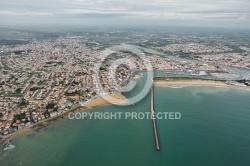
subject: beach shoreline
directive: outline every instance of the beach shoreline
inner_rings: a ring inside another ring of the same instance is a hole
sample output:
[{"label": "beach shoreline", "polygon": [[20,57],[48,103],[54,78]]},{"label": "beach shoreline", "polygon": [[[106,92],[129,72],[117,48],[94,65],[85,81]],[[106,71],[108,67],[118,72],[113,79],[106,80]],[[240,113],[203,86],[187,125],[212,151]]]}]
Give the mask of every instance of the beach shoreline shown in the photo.
[{"label": "beach shoreline", "polygon": [[229,85],[221,81],[217,81],[205,80],[186,80],[182,79],[184,80],[161,80],[157,81],[159,80],[154,81],[154,85],[158,86],[161,85],[196,85],[213,86],[218,86],[229,87],[232,85]]},{"label": "beach shoreline", "polygon": [[227,84],[226,81],[209,80],[197,79],[190,79],[180,78],[176,79],[170,78],[172,79],[160,80],[154,80],[154,86],[167,86],[171,87],[176,86],[203,86],[218,87],[231,88],[235,89],[250,90],[250,87],[241,86],[231,85]]},{"label": "beach shoreline", "polygon": [[113,94],[102,96],[100,96],[91,100],[87,105],[86,107],[89,108],[93,108],[107,105],[114,104],[118,104],[129,103],[129,100],[120,93],[115,93],[117,94]]},{"label": "beach shoreline", "polygon": [[[44,121],[36,123],[31,126],[17,131],[7,136],[0,141],[0,146],[4,145],[7,141],[9,141],[15,137],[29,131],[33,130],[37,130],[43,127],[45,127],[56,121],[60,119],[65,119],[63,118],[67,117],[70,112],[80,112],[88,110],[93,108],[100,107],[112,104],[112,103],[116,103],[120,102],[124,103],[129,102],[127,98],[125,97],[120,93],[114,93],[116,94],[111,94],[103,96],[98,96],[90,100],[86,106],[77,106],[71,110],[68,111],[58,115],[58,116],[44,120]],[[113,102],[111,103],[109,102],[104,99],[104,97],[110,97],[109,101]]]},{"label": "beach shoreline", "polygon": [[[42,127],[45,127],[49,125],[53,122],[58,120],[67,117],[70,112],[79,112],[88,110],[93,108],[100,107],[112,104],[117,104],[130,103],[130,101],[120,93],[114,93],[116,94],[111,94],[103,96],[98,96],[90,100],[86,106],[76,106],[76,107],[57,116],[37,123],[29,127],[15,132],[2,139],[0,142],[0,146],[6,142],[14,138],[15,137],[31,130],[36,130]],[[250,90],[250,87],[236,86],[227,84],[225,81],[206,80],[200,79],[195,79],[179,78],[177,79],[173,78],[166,78],[168,79],[154,80],[154,86],[167,86],[171,87],[176,86],[202,86],[219,87],[230,88],[246,90]],[[105,98],[107,99],[109,100],[105,100]]]}]

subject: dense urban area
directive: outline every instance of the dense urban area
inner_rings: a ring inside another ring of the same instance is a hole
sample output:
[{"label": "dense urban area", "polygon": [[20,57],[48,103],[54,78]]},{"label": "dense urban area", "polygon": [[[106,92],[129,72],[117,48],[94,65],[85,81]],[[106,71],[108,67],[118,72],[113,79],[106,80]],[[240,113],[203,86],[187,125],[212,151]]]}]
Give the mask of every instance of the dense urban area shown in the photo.
[{"label": "dense urban area", "polygon": [[[68,33],[63,34],[57,33],[41,33],[28,31],[1,29],[3,31],[7,31],[14,36],[18,36],[18,39],[10,39],[10,37],[0,38],[0,135],[7,136],[14,132],[30,127],[35,124],[44,120],[58,116],[70,110],[79,105],[86,106],[89,101],[97,96],[121,92],[123,87],[125,87],[132,78],[140,72],[148,69],[149,64],[145,64],[144,58],[148,59],[155,72],[162,72],[167,75],[191,77],[204,77],[215,78],[223,80],[230,84],[240,86],[250,86],[249,79],[250,75],[246,74],[243,78],[238,78],[237,73],[232,72],[229,67],[233,67],[240,70],[250,71],[250,46],[247,40],[243,42],[228,37],[217,35],[212,35],[206,36],[192,33],[192,35],[175,33],[171,32],[159,34],[154,34],[153,32],[129,31],[114,31],[75,33],[72,34]],[[143,54],[142,58],[129,51],[125,51],[111,52],[110,47],[125,43],[135,46],[137,49],[143,48],[152,49],[167,55],[166,56],[143,50]],[[122,59],[130,59],[122,64],[117,60]],[[115,66],[112,64],[115,60],[119,65]],[[197,60],[202,63],[196,63]],[[107,56],[107,52],[111,53]]]}]

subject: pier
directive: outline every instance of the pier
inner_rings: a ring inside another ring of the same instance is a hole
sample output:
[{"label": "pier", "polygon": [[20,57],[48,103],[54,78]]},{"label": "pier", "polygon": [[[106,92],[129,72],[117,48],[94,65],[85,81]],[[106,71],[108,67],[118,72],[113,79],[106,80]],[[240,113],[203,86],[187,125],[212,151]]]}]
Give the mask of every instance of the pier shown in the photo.
[{"label": "pier", "polygon": [[153,129],[155,140],[155,146],[157,151],[160,151],[160,146],[158,133],[156,120],[154,106],[154,86],[152,83],[151,90],[151,107],[150,109],[151,113],[151,117],[152,121]]}]

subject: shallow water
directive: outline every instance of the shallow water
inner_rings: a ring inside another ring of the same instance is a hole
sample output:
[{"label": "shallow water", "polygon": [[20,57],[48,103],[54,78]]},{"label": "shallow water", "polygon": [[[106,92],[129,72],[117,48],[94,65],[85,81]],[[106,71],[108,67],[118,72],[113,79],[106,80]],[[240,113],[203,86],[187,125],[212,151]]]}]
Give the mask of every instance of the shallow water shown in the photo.
[{"label": "shallow water", "polygon": [[[250,135],[249,131],[250,125],[250,92],[240,90],[224,88],[206,87],[185,87],[181,88],[159,87],[155,87],[155,112],[180,112],[182,116],[180,120],[157,120],[161,147],[162,151],[158,152],[155,149],[151,120],[146,119],[140,120],[125,119],[113,120],[95,120],[91,119],[77,120],[64,119],[55,122],[49,126],[36,131],[31,131],[16,137],[11,141],[15,148],[5,151],[1,154],[0,165],[37,165],[64,165],[113,166],[128,166],[152,166],[156,165],[161,166],[181,166],[185,165],[196,166],[233,166],[237,165],[246,166],[250,166]],[[150,106],[150,96],[148,96],[133,106],[120,107],[116,106],[107,106],[93,109],[88,111],[97,112],[149,112]]]}]

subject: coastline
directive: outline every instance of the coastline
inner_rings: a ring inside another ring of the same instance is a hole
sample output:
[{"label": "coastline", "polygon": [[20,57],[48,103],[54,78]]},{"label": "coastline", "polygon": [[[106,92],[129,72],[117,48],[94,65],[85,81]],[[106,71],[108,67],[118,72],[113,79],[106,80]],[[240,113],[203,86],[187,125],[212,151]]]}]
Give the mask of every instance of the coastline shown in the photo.
[{"label": "coastline", "polygon": [[[0,147],[5,144],[5,142],[9,141],[15,137],[29,131],[33,130],[37,130],[41,128],[41,127],[45,127],[51,124],[51,123],[60,119],[64,119],[70,112],[77,112],[86,111],[86,110],[112,104],[107,101],[101,96],[98,96],[90,100],[86,106],[77,106],[74,108],[70,110],[51,118],[47,119],[44,120],[32,125],[32,126],[19,130],[11,134],[4,138],[0,141]],[[115,93],[117,94],[113,94],[105,95],[105,97],[109,97],[112,99],[108,100],[115,103],[121,102],[125,102],[123,103],[129,102],[127,98],[125,97],[120,93]]]},{"label": "coastline", "polygon": [[158,80],[154,80],[154,85],[157,86],[191,86],[204,86],[221,87],[230,88],[246,90],[250,90],[250,87],[248,87],[232,85],[227,84],[225,81],[208,80],[198,79],[192,79],[180,78],[176,79],[170,78],[172,79]]},{"label": "coastline", "polygon": [[[6,142],[14,138],[15,137],[24,133],[31,130],[37,130],[41,128],[41,127],[45,127],[51,124],[51,123],[60,119],[64,119],[71,112],[79,112],[98,107],[109,105],[113,103],[126,103],[130,101],[120,93],[114,93],[116,94],[111,94],[103,96],[98,96],[89,100],[86,105],[87,106],[77,106],[68,111],[64,112],[63,113],[56,116],[39,122],[29,127],[15,132],[2,139],[0,142],[0,146],[1,146]],[[231,85],[228,84],[224,81],[206,80],[198,79],[178,78],[179,79],[172,78],[168,78],[166,79],[154,80],[154,86],[170,86],[168,87],[175,86],[207,86],[218,87],[233,88],[237,89],[250,90],[250,87],[243,87]],[[104,98],[108,99],[108,101],[104,99]]]},{"label": "coastline", "polygon": [[[92,108],[108,105],[114,103],[127,103],[130,101],[120,93],[116,93],[118,94],[113,94],[102,96],[100,96],[91,100],[87,105],[86,107],[88,108]],[[106,99],[108,100],[105,100]]]},{"label": "coastline", "polygon": [[154,81],[154,85],[158,86],[163,85],[194,85],[211,86],[218,86],[228,87],[232,86],[225,83],[226,82],[219,81],[203,80],[189,80],[183,79],[179,79],[177,80],[158,80]]}]

